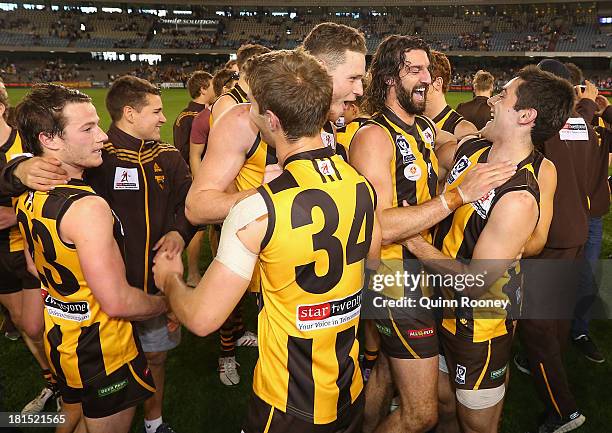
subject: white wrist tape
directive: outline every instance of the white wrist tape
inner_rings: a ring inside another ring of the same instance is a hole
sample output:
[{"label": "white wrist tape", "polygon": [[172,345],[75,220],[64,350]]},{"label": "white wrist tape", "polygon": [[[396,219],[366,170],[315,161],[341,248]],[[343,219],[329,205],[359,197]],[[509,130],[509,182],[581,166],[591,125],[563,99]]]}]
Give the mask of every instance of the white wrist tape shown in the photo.
[{"label": "white wrist tape", "polygon": [[444,194],[445,193],[439,195],[439,196],[441,200],[442,204],[447,211],[450,211],[450,209],[447,202],[446,197],[445,199]]},{"label": "white wrist tape", "polygon": [[466,201],[465,196],[463,192],[459,186],[456,188],[462,200],[462,204],[466,204]]},{"label": "white wrist tape", "polygon": [[257,261],[258,255],[251,252],[242,242],[238,237],[238,232],[243,228],[260,217],[269,214],[263,197],[258,193],[246,198],[233,206],[225,220],[224,219],[218,250],[215,259],[230,269],[230,270],[246,280],[251,280],[254,268]]}]

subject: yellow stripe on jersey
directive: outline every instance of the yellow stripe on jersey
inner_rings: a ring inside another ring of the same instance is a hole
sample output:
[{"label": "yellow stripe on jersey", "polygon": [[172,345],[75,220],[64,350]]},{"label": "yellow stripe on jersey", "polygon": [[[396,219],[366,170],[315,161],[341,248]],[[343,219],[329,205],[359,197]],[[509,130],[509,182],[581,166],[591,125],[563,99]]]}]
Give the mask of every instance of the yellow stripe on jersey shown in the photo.
[{"label": "yellow stripe on jersey", "polygon": [[285,163],[284,171],[278,178],[259,188],[268,208],[268,228],[262,244],[260,257],[262,306],[257,320],[260,339],[260,356],[254,373],[253,388],[256,395],[275,408],[313,424],[327,424],[341,417],[362,392],[363,384],[358,365],[359,346],[356,339],[361,303],[361,290],[364,280],[364,260],[370,245],[374,221],[375,193],[370,184],[329,147],[293,155]]},{"label": "yellow stripe on jersey", "polygon": [[449,106],[448,105],[436,116],[432,120],[436,125],[438,129],[454,134],[454,132],[458,124],[463,120],[466,120],[461,115]]},{"label": "yellow stripe on jersey", "polygon": [[[445,219],[439,223],[434,234],[434,246],[447,256],[465,261],[471,260],[479,235],[483,231],[489,216],[497,202],[504,194],[514,191],[526,191],[531,193],[539,204],[539,193],[534,166],[541,162],[540,154],[533,152],[518,165],[516,174],[501,186],[491,191],[476,202],[463,205]],[[445,309],[442,326],[453,334],[459,334],[475,342],[483,342],[508,333],[511,325],[510,309],[494,308],[480,308],[476,310],[464,307]],[[491,143],[483,139],[471,139],[462,144],[455,156],[454,164],[448,176],[446,188],[452,190],[460,184],[465,176],[469,172],[479,163],[486,162],[491,148]],[[517,292],[521,285],[520,267],[517,265],[504,273],[479,299],[486,300],[501,300],[510,301],[511,308],[517,304]],[[451,288],[442,287],[441,291],[446,299],[458,299],[459,295]]]},{"label": "yellow stripe on jersey", "polygon": [[111,318],[103,311],[86,282],[75,246],[66,243],[60,238],[59,225],[62,217],[71,204],[82,197],[96,195],[84,182],[72,180],[68,185],[57,186],[52,192],[27,192],[20,196],[17,203],[17,215],[20,231],[28,243],[44,290],[45,351],[53,372],[70,387],[78,388],[104,375],[108,375],[137,356],[138,352],[130,321]]},{"label": "yellow stripe on jersey", "polygon": [[[2,151],[5,155],[7,163],[8,162],[15,158],[24,154],[24,152],[20,135],[16,130],[12,130],[8,141],[2,147]],[[24,250],[24,242],[17,226],[16,225],[6,229],[8,232],[8,252],[18,252]],[[12,197],[11,201],[13,208],[18,200]]]}]

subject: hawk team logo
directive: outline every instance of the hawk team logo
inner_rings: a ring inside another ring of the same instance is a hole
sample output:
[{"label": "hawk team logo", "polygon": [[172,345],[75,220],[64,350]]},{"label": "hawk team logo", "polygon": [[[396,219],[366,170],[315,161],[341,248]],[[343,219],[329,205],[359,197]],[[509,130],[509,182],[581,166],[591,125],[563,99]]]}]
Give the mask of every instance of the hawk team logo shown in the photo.
[{"label": "hawk team logo", "polygon": [[334,175],[335,173],[331,164],[330,161],[324,160],[317,160],[317,164],[320,172],[324,175]]},{"label": "hawk team logo", "polygon": [[163,191],[164,188],[165,182],[165,175],[164,175],[162,170],[156,162],[154,165],[155,180]]}]

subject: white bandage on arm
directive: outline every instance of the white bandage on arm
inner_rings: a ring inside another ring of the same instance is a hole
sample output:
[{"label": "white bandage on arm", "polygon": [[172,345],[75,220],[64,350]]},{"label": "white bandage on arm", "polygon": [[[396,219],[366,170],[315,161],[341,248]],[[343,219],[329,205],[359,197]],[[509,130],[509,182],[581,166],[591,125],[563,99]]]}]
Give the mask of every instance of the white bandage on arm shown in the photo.
[{"label": "white bandage on arm", "polygon": [[494,406],[502,400],[505,394],[505,385],[504,384],[492,389],[466,390],[457,389],[456,394],[457,400],[464,406],[473,410],[477,410],[489,408]]},{"label": "white bandage on arm", "polygon": [[233,206],[223,224],[218,250],[215,259],[224,265],[239,276],[247,280],[251,279],[258,255],[251,252],[242,242],[238,237],[238,232],[247,225],[268,213],[267,207],[261,194],[257,193],[246,198]]}]

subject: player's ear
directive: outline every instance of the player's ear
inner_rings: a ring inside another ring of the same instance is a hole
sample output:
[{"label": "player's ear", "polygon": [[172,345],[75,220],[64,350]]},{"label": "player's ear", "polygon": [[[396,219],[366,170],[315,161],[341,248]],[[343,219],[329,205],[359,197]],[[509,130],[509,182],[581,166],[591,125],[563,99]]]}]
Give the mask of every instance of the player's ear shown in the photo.
[{"label": "player's ear", "polygon": [[47,132],[39,132],[38,138],[43,148],[53,151],[56,151],[60,149],[61,145],[59,142],[59,138],[56,134],[54,136]]},{"label": "player's ear", "polygon": [[273,131],[277,131],[282,127],[281,124],[280,120],[272,111],[268,110],[266,110],[265,116],[268,123],[268,127]]},{"label": "player's ear", "polygon": [[136,113],[136,109],[131,106],[127,105],[123,107],[122,112],[122,119],[124,119],[130,123],[134,123],[134,117]]},{"label": "player's ear", "polygon": [[536,109],[532,108],[528,108],[520,110],[519,124],[524,125],[530,124],[531,123],[536,121],[537,115],[538,114]]}]

